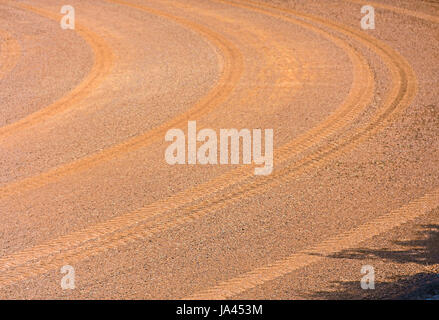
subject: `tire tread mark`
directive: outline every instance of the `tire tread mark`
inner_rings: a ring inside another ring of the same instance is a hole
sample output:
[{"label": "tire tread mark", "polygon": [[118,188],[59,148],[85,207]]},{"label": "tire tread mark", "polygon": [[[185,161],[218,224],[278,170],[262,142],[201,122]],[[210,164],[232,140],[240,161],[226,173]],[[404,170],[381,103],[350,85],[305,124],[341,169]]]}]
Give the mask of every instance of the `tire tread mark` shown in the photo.
[{"label": "tire tread mark", "polygon": [[278,260],[268,265],[256,268],[243,274],[231,279],[223,281],[213,287],[195,294],[186,299],[228,299],[258,286],[320,261],[331,255],[341,252],[341,251],[354,248],[359,245],[364,241],[389,231],[401,225],[409,222],[439,207],[439,189],[436,189],[422,197],[412,201],[405,205],[355,228],[345,233],[340,234],[305,250],[293,254],[283,259]]},{"label": "tire tread mark", "polygon": [[146,146],[163,137],[168,129],[177,127],[190,119],[196,119],[212,110],[219,104],[226,100],[232,92],[237,84],[243,71],[243,59],[241,53],[232,43],[206,28],[185,19],[173,16],[167,13],[141,6],[137,6],[117,0],[106,0],[106,1],[133,7],[152,14],[165,18],[183,25],[201,34],[208,39],[221,51],[224,61],[224,67],[220,78],[218,82],[211,91],[187,111],[173,119],[131,139],[98,152],[79,159],[70,163],[58,166],[40,174],[15,181],[0,188],[0,198],[34,189],[51,183],[66,175],[79,172],[102,162],[119,156],[123,153],[135,150]]},{"label": "tire tread mark", "polygon": [[[0,127],[0,141],[4,139],[8,136],[20,130],[28,128],[46,120],[51,117],[73,108],[75,106],[101,84],[106,76],[110,73],[114,60],[114,55],[112,51],[105,41],[96,34],[80,24],[76,24],[76,32],[89,44],[93,51],[94,55],[94,63],[91,70],[87,76],[83,79],[79,85],[60,99],[38,111],[35,112],[15,122],[2,127]],[[23,4],[17,4],[16,7],[36,13],[42,16],[53,20],[57,20],[58,16],[44,10]]]},{"label": "tire tread mark", "polygon": [[[253,184],[241,186],[233,193],[194,206],[185,208],[189,215],[173,216],[158,217],[155,222],[150,216],[149,225],[143,224],[134,232],[129,232],[125,235],[112,234],[105,247],[99,246],[92,248],[93,252],[82,250],[86,247],[78,247],[67,253],[50,258],[43,261],[36,261],[37,269],[34,264],[31,269],[26,266],[20,266],[0,277],[0,282],[8,283],[44,272],[53,267],[60,261],[67,257],[74,257],[82,259],[109,248],[113,248],[137,239],[141,239],[153,233],[163,231],[182,223],[189,222],[200,216],[225,205],[231,201],[256,193],[257,190],[267,186],[267,180],[272,183],[288,179],[292,175],[314,168],[348,150],[352,150],[358,144],[371,136],[384,126],[390,118],[405,108],[416,92],[416,79],[410,67],[405,60],[390,48],[372,38],[357,33],[351,30],[350,32],[364,42],[377,47],[380,54],[390,67],[394,85],[384,105],[386,106],[374,119],[374,121],[358,132],[351,138],[339,144],[332,143],[317,152],[310,158],[297,165],[288,166],[269,179],[257,179]],[[376,235],[409,221],[420,214],[414,212],[418,205],[428,209],[437,206],[438,196],[438,190],[408,205],[401,211],[391,213],[389,218],[381,220],[383,228],[377,229],[375,223],[366,225],[323,244],[314,251],[321,252],[322,248],[332,248],[337,244],[341,246],[352,242],[352,237],[356,238],[358,243],[364,240],[363,236],[366,230],[375,229]],[[226,285],[227,291],[208,291],[209,296],[214,292],[215,296],[222,294],[231,295],[262,283],[250,281],[244,283],[239,279],[233,279]],[[277,277],[289,272],[291,263],[278,263],[259,269],[268,270],[267,281],[274,277]],[[322,19],[303,14],[298,16],[305,17],[315,22],[325,23]],[[310,261],[308,255],[295,257],[303,263]],[[130,214],[133,218],[143,211],[138,211]],[[341,30],[349,31],[349,28],[338,25]],[[338,26],[334,23],[326,23],[334,27]],[[224,290],[224,284],[219,290]],[[163,206],[170,206],[166,202]],[[50,245],[46,249],[51,250]]]},{"label": "tire tread mark", "polygon": [[[75,250],[81,245],[83,250],[88,249],[87,253],[91,253],[89,246],[97,245],[92,243],[95,239],[104,240],[105,235],[111,235],[110,239],[105,241],[107,243],[115,240],[119,241],[123,237],[129,236],[134,231],[128,228],[139,224],[143,221],[150,219],[168,210],[186,206],[183,212],[185,214],[194,210],[194,214],[180,219],[176,219],[176,223],[169,224],[167,220],[163,223],[160,219],[153,224],[156,230],[162,230],[161,224],[167,227],[174,226],[186,221],[196,218],[207,212],[206,209],[200,211],[200,205],[188,207],[188,199],[193,199],[195,196],[200,198],[207,193],[213,193],[225,187],[230,184],[230,180],[238,180],[242,179],[243,173],[248,174],[249,168],[241,168],[225,175],[209,184],[207,190],[205,184],[197,188],[185,191],[173,197],[155,203],[137,211],[129,213],[98,225],[73,234],[62,237],[49,243],[25,250],[21,252],[0,260],[0,264],[6,268],[15,267],[27,261],[29,256],[33,256],[32,261],[40,258],[46,255],[57,254],[58,258],[72,253],[61,254],[61,250],[65,249],[66,243],[70,244],[70,249]],[[356,77],[356,84],[360,83],[365,80],[369,89],[362,91],[362,87],[356,87],[351,93],[341,114],[342,116],[355,102],[359,105],[366,104],[373,90],[371,75],[369,67],[357,70],[362,75]],[[313,131],[307,136],[307,139],[301,139],[299,144],[293,144],[294,147],[301,146],[315,142],[311,138],[317,133]],[[328,130],[327,134],[331,133],[335,128],[327,129],[328,123],[324,122],[321,130]],[[355,61],[354,65],[358,68],[364,61],[357,57]],[[209,207],[213,204],[221,205],[222,197],[220,201],[208,202]],[[336,127],[343,125],[336,121],[333,117],[331,120]],[[128,231],[119,234],[113,235],[116,231],[120,231],[127,227]],[[143,236],[131,235],[131,237],[137,238]],[[362,99],[367,99],[362,103],[357,102]],[[286,150],[291,153],[291,147]],[[351,51],[352,58],[356,57]],[[264,180],[258,180],[265,184]],[[175,219],[172,215],[169,219]],[[245,193],[239,192],[242,196]],[[240,191],[247,190],[241,188]],[[232,199],[237,199],[236,195]],[[224,205],[229,201],[224,201]],[[134,230],[135,233],[140,230]],[[113,246],[113,243],[107,246]],[[143,224],[140,228],[144,228]]]}]

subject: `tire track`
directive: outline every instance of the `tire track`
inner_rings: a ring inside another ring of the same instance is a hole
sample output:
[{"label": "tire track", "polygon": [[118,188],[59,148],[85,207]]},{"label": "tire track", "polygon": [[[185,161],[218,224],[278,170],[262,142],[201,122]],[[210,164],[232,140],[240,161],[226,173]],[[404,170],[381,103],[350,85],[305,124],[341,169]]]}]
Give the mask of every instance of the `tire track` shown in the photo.
[{"label": "tire track", "polygon": [[[177,126],[181,125],[182,122],[194,117],[195,112],[192,112],[192,110],[204,109],[206,104],[210,102],[210,96],[215,97],[219,90],[216,87],[213,92],[192,109],[176,119],[169,124],[162,125],[142,135],[133,138],[121,144],[109,148],[67,164],[56,167],[41,174],[22,179],[8,184],[0,188],[0,198],[6,197],[21,192],[23,192],[37,188],[53,182],[66,175],[78,172],[93,166],[101,162],[117,156],[122,153],[134,150],[148,145],[161,136],[165,134],[168,129]],[[229,46],[231,52],[231,56],[235,56],[239,55],[233,47]],[[226,75],[223,79],[221,86],[228,82],[223,80],[230,78]],[[242,60],[238,64],[242,69]],[[126,2],[115,2],[123,5]],[[236,77],[229,76],[232,78],[236,81]],[[114,2],[113,0],[105,0],[107,1]],[[146,7],[141,8],[145,11]],[[138,8],[138,6],[133,7]]]},{"label": "tire track", "polygon": [[[214,287],[193,296],[197,298],[207,298],[230,297],[299,269],[321,259],[326,259],[322,255],[332,254],[359,244],[363,241],[413,220],[438,206],[439,190],[437,189],[423,197],[366,224],[355,228],[349,232],[337,236],[327,241],[266,266],[254,270],[232,279],[225,281]],[[174,215],[165,220],[161,216],[157,216],[155,221],[152,217],[145,223],[136,230],[128,232],[123,235],[112,235],[111,241],[101,242],[107,247],[89,247],[92,251],[88,252],[83,248],[77,247],[64,255],[55,255],[44,261],[26,260],[26,262],[37,262],[33,266],[21,266],[5,276],[0,278],[0,283],[8,284],[32,276],[44,273],[51,269],[60,265],[64,259],[84,259],[95,253],[100,253],[107,249],[116,247],[137,240],[141,240],[158,232],[189,222],[222,206],[226,205],[223,200],[218,198],[203,207],[202,205],[186,207],[182,215]],[[363,128],[365,133],[359,132],[346,142],[333,143],[322,151],[321,156],[316,154],[312,161],[307,164],[303,164],[303,169],[296,170],[295,175],[319,166],[327,160],[353,148],[385,126],[388,121],[406,106],[415,93],[414,83],[415,79],[408,64],[402,59],[392,56],[393,50],[384,46],[380,50],[384,61],[395,65],[390,70],[394,85],[381,111],[370,125]],[[364,37],[364,43],[373,38]],[[342,147],[343,151],[333,151]],[[240,194],[246,191],[241,188]],[[200,214],[192,217],[192,213]],[[293,173],[286,170],[285,174]],[[15,266],[12,261],[10,266]],[[323,20],[319,18],[315,21]]]},{"label": "tire track", "polygon": [[324,259],[331,255],[338,253],[344,250],[353,249],[363,242],[413,220],[439,207],[439,188],[438,188],[418,199],[414,200],[400,208],[392,211],[380,217],[353,229],[347,232],[336,236],[306,250],[301,251],[266,266],[260,267],[228,280],[220,282],[219,284],[207,290],[195,294],[185,299],[229,299],[232,297],[270,281],[274,280]]},{"label": "tire track", "polygon": [[[242,27],[244,24],[247,33],[254,34],[259,39],[259,43],[265,44],[263,49],[265,53],[266,62],[268,66],[266,70],[273,72],[278,64],[283,73],[276,80],[268,98],[265,98],[267,103],[274,101],[278,102],[283,97],[288,96],[290,98],[298,91],[297,87],[303,85],[305,78],[309,77],[308,63],[303,63],[301,77],[298,79],[297,71],[298,67],[298,62],[296,58],[287,53],[287,48],[276,41],[272,41],[272,35],[266,33],[261,29],[251,24],[246,25],[244,20],[231,19],[197,7],[196,10],[193,5],[183,4],[175,2],[165,2],[170,3],[173,7],[177,7],[190,12],[195,11],[198,15],[202,14],[204,17],[208,17],[220,21]],[[250,104],[258,99],[260,92],[255,90],[255,86],[251,86],[239,101],[233,104]],[[265,83],[268,77],[263,70],[258,75],[255,83]],[[289,83],[294,83],[294,87],[288,86],[283,86],[284,82]],[[196,124],[200,130],[206,127],[202,124]],[[294,70],[289,69],[292,63],[294,66]],[[286,92],[285,88],[295,90]],[[284,60],[288,62],[284,64],[279,63]],[[276,50],[268,49],[267,44],[269,48],[273,48]],[[309,83],[313,82],[310,78]],[[162,4],[164,1],[160,1]]]},{"label": "tire track", "polygon": [[[286,274],[301,264],[296,261],[305,261],[307,256],[300,255],[298,256],[293,256],[286,260],[267,267],[258,269],[255,271],[232,280],[222,283],[216,287],[193,297],[201,298],[208,297],[229,297],[235,294],[246,290],[259,284],[281,275]],[[368,131],[373,132],[379,130],[380,125],[390,115],[390,111],[399,111],[402,109],[401,105],[392,103],[391,107],[380,114],[378,118],[379,122],[373,123],[367,127]],[[401,80],[396,82],[406,82],[404,91],[413,91],[410,95],[414,95],[415,88],[409,86],[410,82],[415,82],[414,76],[410,69],[409,65],[402,61],[400,67],[401,67],[405,67],[411,77],[407,77],[405,74],[400,72]],[[437,206],[438,196],[438,189],[432,193],[415,203],[425,206],[433,203],[433,206]],[[384,221],[390,229],[409,221],[404,219],[402,215],[400,218],[397,214],[391,216],[394,218],[390,221]],[[333,242],[327,244],[325,243],[317,249],[321,250],[333,248]],[[360,238],[368,233],[362,232],[357,232],[356,235]],[[361,134],[354,136],[354,141],[362,138]],[[396,97],[402,99],[399,93]],[[350,237],[347,243],[353,240]],[[346,243],[346,241],[341,241],[340,244]],[[308,259],[310,264],[313,259]],[[395,75],[395,69],[391,72]],[[259,275],[261,280],[257,281]],[[399,69],[403,72],[403,68]],[[372,225],[372,228],[376,227]],[[384,232],[384,230],[378,233]]]},{"label": "tire track", "polygon": [[[11,185],[7,186],[6,189],[13,190],[19,185],[21,184],[20,182],[29,182],[31,180],[36,177],[35,176],[30,178],[29,180],[25,178],[16,182],[19,182],[18,184],[15,184],[15,182],[12,182]],[[270,42],[270,43],[274,45],[272,46],[278,49],[279,51],[284,52],[283,48],[279,48],[281,47],[276,44],[273,44],[275,42]],[[27,190],[31,189],[34,187],[41,186],[45,184],[45,182],[40,183],[42,184],[31,185],[33,186],[28,185],[29,189],[24,189]],[[273,55],[267,54],[265,55],[270,58],[270,63],[274,64],[276,61],[272,58],[271,57]],[[260,76],[257,81],[263,81],[264,77],[262,76],[266,74],[260,74]],[[261,30],[257,30],[257,35],[262,36]],[[122,150],[119,152],[126,152],[130,151],[129,149],[127,150]],[[265,39],[265,43],[269,42],[269,38],[268,40],[266,36]],[[0,188],[0,197],[2,196],[1,191],[5,189]],[[57,177],[53,180],[48,180],[50,181],[54,181],[58,179],[60,177]],[[246,98],[243,98],[242,101],[247,100],[247,102],[250,101]],[[251,92],[255,90],[250,89],[247,91]],[[138,147],[144,146],[147,144],[142,144],[144,145],[139,145]],[[253,95],[253,99],[256,99],[255,95],[254,97]],[[7,193],[8,194],[4,196],[10,195],[12,194]],[[94,163],[92,164],[97,164],[98,162]],[[118,151],[115,155],[117,156]],[[64,167],[64,165],[59,166]],[[61,169],[61,168],[58,167],[58,169]],[[105,160],[108,158],[104,158]],[[82,159],[78,160],[81,161]],[[271,69],[266,69],[269,70]],[[275,92],[274,90],[273,93]],[[167,127],[166,130],[168,129]],[[72,173],[74,172],[69,172]],[[20,190],[23,191],[25,190]],[[11,193],[13,194],[14,192]]]},{"label": "tire track", "polygon": [[[131,214],[132,224],[140,224],[129,230],[119,232],[111,231],[112,233],[107,239],[103,239],[105,234],[109,232],[110,225],[105,226],[101,225],[103,229],[96,230],[99,234],[94,235],[100,238],[98,244],[87,243],[82,247],[75,248],[68,252],[49,258],[44,263],[46,267],[53,267],[64,259],[82,259],[102,252],[108,249],[117,247],[155,234],[194,220],[203,216],[210,212],[223,207],[244,197],[253,195],[273,184],[288,180],[292,176],[306,172],[330,161],[342,153],[350,150],[385,126],[385,122],[389,120],[392,114],[405,108],[415,93],[415,79],[409,66],[404,64],[405,60],[392,51],[390,53],[395,54],[396,66],[389,65],[393,71],[399,68],[401,79],[394,78],[394,89],[387,100],[386,107],[376,116],[374,121],[365,127],[363,131],[359,130],[349,139],[338,144],[331,144],[299,163],[287,167],[269,178],[260,179],[251,184],[240,186],[233,192],[206,201],[202,203],[184,207],[176,214],[166,215],[160,215],[159,210],[165,208],[170,211],[176,203],[181,204],[191,193],[173,199],[172,203],[154,204]],[[142,216],[149,220],[141,224],[142,220],[136,220],[136,216]],[[118,222],[114,221],[114,225],[128,222],[120,219]],[[377,47],[384,51],[380,54],[388,53],[381,47]],[[202,187],[199,192],[207,192]]]},{"label": "tire track", "polygon": [[[74,89],[60,99],[38,111],[31,114],[13,123],[0,127],[0,142],[15,132],[31,127],[38,123],[42,122],[55,115],[72,108],[91,93],[95,89],[100,85],[105,78],[110,73],[114,60],[113,53],[102,38],[97,35],[80,24],[76,24],[76,31],[89,45],[92,49],[95,57],[93,67],[85,79]],[[58,21],[59,17],[52,13],[30,6],[22,4],[16,4],[17,8],[24,9],[35,13],[39,15],[53,20]]]},{"label": "tire track", "polygon": [[132,7],[177,23],[200,34],[209,40],[222,54],[224,61],[224,67],[220,79],[213,89],[190,109],[175,118],[148,131],[124,142],[64,165],[59,166],[52,169],[41,174],[16,181],[0,188],[0,198],[8,196],[40,187],[57,180],[62,177],[69,174],[76,173],[91,167],[103,161],[116,157],[122,153],[135,150],[150,145],[155,141],[162,138],[169,129],[181,126],[190,119],[196,119],[214,109],[218,105],[226,100],[238,83],[243,71],[243,59],[239,50],[229,41],[218,34],[202,26],[185,19],[173,16],[164,12],[115,0],[105,0],[105,1]]},{"label": "tire track", "polygon": [[[200,217],[212,210],[228,204],[232,198],[235,200],[257,190],[254,183],[247,189],[242,188],[230,199],[222,197],[198,205],[188,206],[192,200],[187,199],[199,198],[209,193],[213,193],[226,187],[230,183],[230,179],[242,180],[242,175],[251,169],[245,170],[241,168],[216,179],[212,183],[206,184],[194,189],[185,191],[170,198],[150,205],[140,210],[123,215],[101,224],[87,228],[82,231],[56,239],[45,244],[31,248],[4,258],[0,259],[0,264],[3,270],[10,268],[16,269],[6,271],[0,281],[4,284],[21,279],[21,277],[28,277],[58,266],[58,262],[68,258],[70,262],[74,258],[80,259],[108,249],[158,232],[173,227]],[[355,77],[355,84],[344,109],[349,110],[353,102],[364,107],[372,94],[373,89],[371,73],[368,67],[361,67],[364,60],[351,47],[350,56],[355,57],[354,64],[359,70],[360,76]],[[343,122],[337,122],[336,119],[331,119],[333,126],[329,130],[327,122],[320,129],[329,134],[343,125]],[[160,214],[179,207],[183,207],[180,215],[159,216]],[[302,146],[313,142],[311,133],[307,138],[301,140]],[[27,262],[34,263],[31,268],[19,265]],[[366,81],[368,90],[364,90],[361,81]],[[265,184],[268,180],[260,179],[259,184]],[[270,181],[276,182],[279,175]],[[37,261],[48,255],[47,259]],[[148,225],[140,223],[147,221]]]}]

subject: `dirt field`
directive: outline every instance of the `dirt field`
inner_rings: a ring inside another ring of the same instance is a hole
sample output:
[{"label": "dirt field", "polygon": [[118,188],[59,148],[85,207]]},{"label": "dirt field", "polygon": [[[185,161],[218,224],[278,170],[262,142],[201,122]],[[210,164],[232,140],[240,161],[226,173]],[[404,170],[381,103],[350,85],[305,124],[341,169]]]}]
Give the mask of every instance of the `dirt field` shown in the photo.
[{"label": "dirt field", "polygon": [[[0,1],[0,298],[7,299],[389,299],[397,297],[426,298],[437,293],[431,284],[439,275],[439,1],[369,1],[375,12],[375,29],[363,29],[362,1],[297,0],[283,1],[219,0],[72,0]],[[181,129],[190,143],[189,121],[196,121],[197,130],[247,129],[254,134],[254,129],[273,130],[273,171],[266,175],[254,175],[257,164],[194,163],[170,165],[164,157],[171,143],[164,138],[171,129]],[[75,29],[63,28],[61,6],[74,7]],[[374,271],[374,289],[362,289],[362,278],[371,276]]]}]

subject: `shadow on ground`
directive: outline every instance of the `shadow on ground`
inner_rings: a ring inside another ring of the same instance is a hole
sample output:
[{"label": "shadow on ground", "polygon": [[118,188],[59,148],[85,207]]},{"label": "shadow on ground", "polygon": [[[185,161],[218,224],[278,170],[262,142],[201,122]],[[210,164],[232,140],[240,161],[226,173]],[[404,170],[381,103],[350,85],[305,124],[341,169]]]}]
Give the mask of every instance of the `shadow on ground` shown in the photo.
[{"label": "shadow on ground", "polygon": [[[433,273],[420,273],[410,276],[404,276],[396,277],[387,282],[377,281],[375,290],[365,290],[361,289],[359,281],[350,282],[346,281],[334,282],[332,283],[334,291],[326,291],[315,292],[308,296],[309,299],[424,299],[439,294],[439,274]],[[377,250],[371,249],[362,249],[348,250],[329,256],[336,259],[352,259],[373,261],[374,259],[382,261],[394,262],[400,264],[414,263],[425,266],[439,264],[439,224],[421,225],[419,233],[421,240],[405,241],[394,241],[395,245],[403,249],[397,251],[385,248]]]}]

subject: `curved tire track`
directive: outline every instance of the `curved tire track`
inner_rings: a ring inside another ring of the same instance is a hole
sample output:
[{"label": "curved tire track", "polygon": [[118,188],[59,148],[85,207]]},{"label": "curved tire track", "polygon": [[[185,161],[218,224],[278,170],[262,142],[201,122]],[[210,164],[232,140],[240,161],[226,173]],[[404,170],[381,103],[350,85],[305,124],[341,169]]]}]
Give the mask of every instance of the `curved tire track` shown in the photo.
[{"label": "curved tire track", "polygon": [[213,287],[204,291],[195,294],[187,298],[199,300],[210,299],[229,299],[232,297],[263,284],[322,260],[326,257],[360,245],[362,242],[389,231],[394,228],[411,221],[439,207],[439,188],[438,188],[420,198],[367,223],[332,238],[307,249],[280,260],[274,262],[266,266],[260,267],[231,279],[224,281]]},{"label": "curved tire track", "polygon": [[[65,252],[55,249],[54,243],[44,245],[1,259],[2,265],[8,269],[0,278],[0,282],[4,285],[24,278],[43,273],[57,266],[65,259],[83,259],[89,256],[154,234],[193,220],[238,199],[258,192],[273,182],[278,182],[317,167],[329,161],[344,152],[351,150],[357,145],[374,134],[388,123],[392,116],[406,107],[415,94],[416,88],[416,80],[410,67],[403,58],[390,48],[376,40],[361,33],[341,25],[326,21],[320,18],[287,10],[287,14],[293,14],[310,20],[315,23],[321,23],[353,36],[359,41],[375,50],[389,66],[393,81],[393,86],[383,107],[369,124],[353,134],[349,139],[328,145],[300,163],[287,166],[272,177],[265,179],[259,179],[254,182],[238,188],[232,193],[215,198],[203,203],[185,207],[179,213],[172,215],[157,215],[157,220],[152,216],[147,217],[148,221],[131,229],[126,225],[127,217],[132,218],[131,224],[139,224],[143,221],[135,220],[141,215],[146,214],[144,209],[113,220],[112,227],[123,223],[127,230],[120,232],[110,231],[107,226],[101,225],[80,233],[57,239],[63,244],[70,243],[70,249]],[[205,293],[197,296],[220,297],[233,295],[255,285],[254,275],[265,271],[262,280],[266,281],[289,272],[293,268],[300,264],[303,259],[310,261],[308,256],[299,255],[257,270],[236,280],[231,280]],[[382,227],[373,231],[378,234],[411,220],[437,205],[438,194],[437,190],[397,211],[378,219],[381,223]],[[369,232],[374,224],[367,224],[357,228],[352,232],[337,237],[331,241],[316,246],[318,252],[324,252],[330,248],[342,248],[348,243],[357,243],[361,242],[366,231]],[[169,208],[170,203],[163,202],[148,207],[149,212],[154,214],[154,210]],[[87,231],[94,232],[94,236],[98,241],[94,244]],[[35,255],[38,250],[41,255],[49,255],[44,261],[40,260],[41,256]],[[35,262],[31,267],[18,264]],[[174,199],[179,200],[181,205],[184,199]],[[101,239],[106,235],[108,239]]]},{"label": "curved tire track", "polygon": [[[217,180],[206,189],[206,184],[195,190],[190,190],[169,199],[151,205],[138,211],[123,215],[112,220],[71,235],[67,235],[49,243],[26,250],[0,260],[0,264],[7,268],[16,267],[26,262],[41,258],[47,255],[53,255],[41,263],[40,267],[32,270],[41,272],[57,265],[59,260],[67,257],[71,260],[74,256],[83,258],[94,253],[98,253],[104,250],[145,236],[145,232],[151,234],[172,227],[199,217],[207,213],[206,209],[200,211],[200,205],[183,208],[182,212],[187,215],[183,217],[172,215],[151,222],[149,226],[144,224],[132,230],[128,228],[145,220],[150,219],[172,208],[188,205],[188,199],[193,199],[195,195],[204,196],[207,190],[217,190],[219,181],[224,187],[230,184],[230,177],[241,178],[243,173],[239,169]],[[356,79],[357,87],[352,91],[347,104],[340,115],[346,116],[346,111],[352,107],[353,102],[358,103],[358,99],[363,99],[364,104],[359,103],[363,108],[370,98],[372,87],[370,70],[366,67]],[[211,201],[207,204],[207,210],[212,210],[212,205],[224,205],[230,203],[222,198]],[[325,133],[329,134],[345,123],[343,121],[338,122],[333,118],[329,120],[336,126]],[[356,57],[355,64],[358,68],[364,61],[351,50],[351,57]],[[362,93],[361,81],[369,79],[369,89]],[[316,143],[311,139],[302,139],[302,145]],[[322,130],[327,129],[328,123],[324,122]],[[307,138],[311,138],[316,132],[312,132]],[[14,270],[21,274],[19,268]],[[352,114],[347,113],[347,115],[349,119]],[[318,135],[317,140],[322,137]],[[5,277],[5,280],[12,277]]]},{"label": "curved tire track", "polygon": [[[218,105],[226,100],[237,84],[241,76],[243,69],[243,59],[239,50],[230,42],[216,33],[204,27],[182,18],[172,16],[172,15],[142,6],[138,6],[115,0],[107,0],[105,1],[129,6],[175,22],[195,31],[205,37],[219,49],[223,56],[224,62],[224,67],[220,79],[213,89],[189,110],[169,121],[144,133],[124,142],[85,157],[70,163],[56,167],[41,174],[22,179],[8,184],[0,188],[0,198],[8,196],[20,192],[26,191],[40,187],[57,180],[62,177],[69,174],[76,173],[91,167],[101,162],[118,156],[123,153],[147,146],[154,142],[162,138],[169,129],[180,126],[189,119],[196,119],[212,110]],[[0,137],[2,132],[0,128]]]},{"label": "curved tire track", "polygon": [[[104,79],[110,72],[114,60],[112,51],[107,45],[104,40],[97,35],[80,24],[76,24],[76,30],[81,37],[86,40],[92,49],[94,54],[94,63],[90,72],[75,89],[60,99],[46,107],[25,117],[13,123],[0,127],[0,142],[10,135],[20,130],[26,129],[55,115],[77,106],[79,102],[89,95],[92,91],[100,85]],[[40,9],[25,5],[17,5],[17,7],[36,13],[44,17],[57,21],[59,17],[49,12]]]}]

